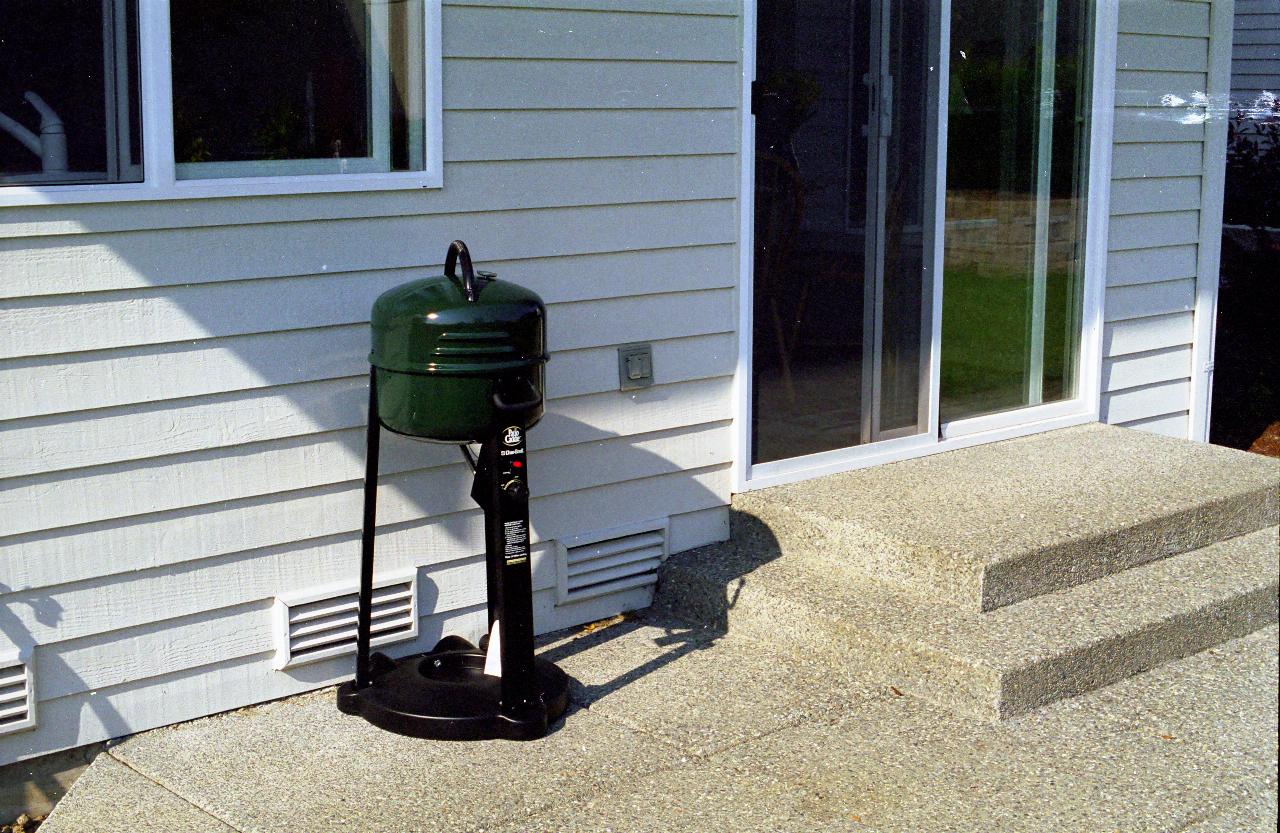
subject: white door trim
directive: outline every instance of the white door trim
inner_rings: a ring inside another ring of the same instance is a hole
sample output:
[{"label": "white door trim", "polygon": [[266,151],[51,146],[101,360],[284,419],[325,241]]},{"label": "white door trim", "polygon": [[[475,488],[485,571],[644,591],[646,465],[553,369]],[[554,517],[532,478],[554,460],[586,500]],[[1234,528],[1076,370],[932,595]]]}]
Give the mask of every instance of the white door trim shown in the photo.
[{"label": "white door trim", "polygon": [[1097,0],[1094,13],[1092,78],[1083,299],[1077,396],[1070,400],[940,426],[938,412],[940,377],[942,274],[944,249],[946,148],[951,0],[939,0],[939,69],[936,98],[939,143],[936,156],[932,320],[933,341],[928,356],[929,430],[923,434],[756,465],[751,464],[752,303],[753,295],[755,122],[751,110],[751,84],[755,77],[757,18],[757,0],[743,0],[743,30],[739,217],[738,358],[735,377],[735,457],[733,467],[733,491],[740,492],[1096,421],[1100,415],[1103,342],[1103,305],[1106,274],[1118,16],[1118,0]]},{"label": "white door trim", "polygon": [[734,386],[734,454],[732,468],[732,491],[741,493],[757,486],[751,484],[751,461],[753,290],[755,134],[755,120],[752,110],[752,84],[755,79],[757,8],[757,0],[743,0],[742,76],[740,106],[741,142],[739,155],[741,189],[738,196],[739,228],[739,277],[737,294],[738,314],[738,350]]},{"label": "white door trim", "polygon": [[1189,439],[1208,442],[1210,425],[1222,231],[1228,113],[1225,105],[1230,97],[1230,75],[1233,35],[1234,0],[1214,0],[1210,9],[1210,51],[1206,94],[1209,102],[1203,155],[1206,165],[1202,172],[1191,376],[1191,394],[1189,408]]}]

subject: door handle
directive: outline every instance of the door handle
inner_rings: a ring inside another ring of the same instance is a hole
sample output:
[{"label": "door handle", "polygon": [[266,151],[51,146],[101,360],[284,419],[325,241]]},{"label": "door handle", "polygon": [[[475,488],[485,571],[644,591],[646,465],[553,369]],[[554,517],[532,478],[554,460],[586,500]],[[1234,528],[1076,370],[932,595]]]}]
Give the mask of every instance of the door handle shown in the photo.
[{"label": "door handle", "polygon": [[880,98],[881,102],[879,119],[881,137],[888,137],[892,135],[893,108],[893,91],[894,85],[893,76],[887,74],[882,77],[880,88]]}]

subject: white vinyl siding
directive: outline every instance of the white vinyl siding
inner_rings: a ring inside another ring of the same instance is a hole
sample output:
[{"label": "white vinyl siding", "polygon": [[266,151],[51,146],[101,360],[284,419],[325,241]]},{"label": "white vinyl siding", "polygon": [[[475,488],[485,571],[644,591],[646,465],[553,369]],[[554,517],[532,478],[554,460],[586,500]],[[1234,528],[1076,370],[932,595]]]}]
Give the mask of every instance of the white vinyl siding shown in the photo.
[{"label": "white vinyl siding", "polygon": [[[369,307],[380,291],[437,272],[449,239],[464,238],[482,266],[538,291],[549,305],[548,416],[530,432],[536,616],[541,630],[607,614],[645,599],[644,588],[557,611],[552,540],[669,517],[672,552],[726,537],[735,356],[740,22],[733,0],[447,0],[443,11],[445,187],[436,190],[0,208],[0,643],[31,647],[41,711],[38,729],[0,737],[2,763],[327,685],[351,674],[350,657],[273,670],[272,605],[275,595],[357,578]],[[450,630],[476,637],[484,626],[481,514],[467,496],[470,477],[456,449],[386,435],[380,486],[378,573],[418,567],[420,650]],[[652,341],[657,384],[641,392],[617,392],[617,344]]]},{"label": "white vinyl siding", "polygon": [[[1213,131],[1222,127],[1221,113],[1206,123],[1197,117],[1196,95],[1226,93],[1213,88],[1216,63],[1224,61],[1228,44],[1213,28],[1215,3],[1186,0],[1120,0],[1117,52],[1116,104],[1105,303],[1101,415],[1102,421],[1183,437],[1192,435],[1192,346],[1196,341],[1198,292],[1217,280],[1217,236],[1221,221],[1221,150],[1214,147]],[[1215,172],[1219,189],[1214,196]]]},{"label": "white vinyl siding", "polygon": [[1264,90],[1280,96],[1280,0],[1236,0],[1234,14],[1234,33],[1231,70],[1232,101],[1237,104],[1252,104]]}]

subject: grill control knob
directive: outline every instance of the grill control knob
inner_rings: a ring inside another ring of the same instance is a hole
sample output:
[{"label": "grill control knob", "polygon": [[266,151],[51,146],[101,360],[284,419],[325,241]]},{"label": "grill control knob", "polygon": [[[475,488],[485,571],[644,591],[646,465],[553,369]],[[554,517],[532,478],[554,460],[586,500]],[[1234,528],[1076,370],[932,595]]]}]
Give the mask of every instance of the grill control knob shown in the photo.
[{"label": "grill control knob", "polygon": [[502,484],[501,489],[509,498],[517,500],[526,500],[529,496],[529,491],[525,482],[520,477],[514,477]]}]

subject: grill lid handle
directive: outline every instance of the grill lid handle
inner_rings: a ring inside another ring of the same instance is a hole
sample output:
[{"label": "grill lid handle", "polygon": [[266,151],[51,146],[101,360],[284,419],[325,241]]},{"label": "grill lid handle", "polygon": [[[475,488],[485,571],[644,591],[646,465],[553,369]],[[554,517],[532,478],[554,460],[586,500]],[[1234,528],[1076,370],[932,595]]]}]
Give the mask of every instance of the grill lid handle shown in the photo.
[{"label": "grill lid handle", "polygon": [[[522,415],[529,410],[538,406],[542,401],[542,395],[530,380],[522,379],[518,382],[527,390],[523,391],[503,390],[501,387],[493,392],[491,400],[496,410],[506,416]],[[519,393],[525,396],[523,400],[511,402],[506,399],[504,393],[508,394]]]},{"label": "grill lid handle", "polygon": [[458,284],[458,278],[455,272],[457,261],[461,258],[462,274],[461,287],[467,300],[472,303],[478,300],[478,289],[476,277],[469,251],[465,243],[460,240],[453,240],[449,246],[446,257],[445,266],[445,275]]}]

